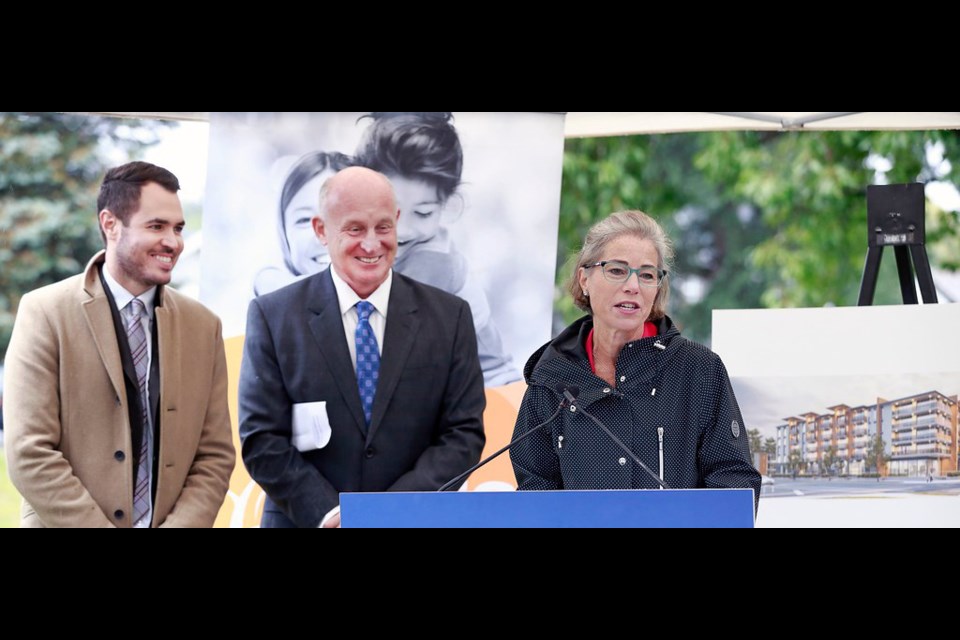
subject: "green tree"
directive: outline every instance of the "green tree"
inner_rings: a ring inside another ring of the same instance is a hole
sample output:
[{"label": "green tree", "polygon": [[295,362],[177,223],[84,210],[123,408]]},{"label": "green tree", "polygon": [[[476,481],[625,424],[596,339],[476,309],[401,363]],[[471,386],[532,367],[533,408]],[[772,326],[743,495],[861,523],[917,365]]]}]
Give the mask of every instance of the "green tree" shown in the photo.
[{"label": "green tree", "polygon": [[798,450],[791,450],[788,457],[788,462],[791,472],[795,475],[803,470],[803,464],[801,455]]},{"label": "green tree", "polygon": [[171,123],[51,113],[0,112],[0,363],[4,358],[20,297],[28,291],[78,273],[102,244],[96,221],[96,199],[99,183],[107,167],[138,157],[142,150],[158,141],[158,130]]},{"label": "green tree", "polygon": [[[750,248],[762,240],[766,232],[759,216],[727,187],[694,166],[695,159],[709,140],[710,134],[676,134],[568,140],[565,155],[558,252],[558,325],[569,323],[581,314],[566,295],[564,286],[574,266],[570,260],[579,250],[589,227],[614,211],[625,209],[641,209],[658,219],[675,243],[677,249],[671,277],[671,314],[688,336],[701,341],[708,341],[712,310],[716,308],[758,307],[765,285],[763,274],[749,265]],[[683,295],[679,288],[680,283],[687,283],[694,293]],[[724,283],[722,287],[711,287],[714,282]],[[704,290],[708,295],[699,295],[696,290]]]},{"label": "green tree", "polygon": [[769,437],[765,439],[763,446],[763,451],[769,455],[771,459],[776,456],[776,441],[773,437]]},{"label": "green tree", "polygon": [[865,465],[867,473],[880,473],[882,468],[890,461],[890,456],[886,452],[882,434],[878,433],[868,442],[865,453]]},{"label": "green tree", "polygon": [[759,453],[763,450],[762,443],[762,436],[759,429],[752,429],[747,431],[747,435],[748,435],[751,453]]},{"label": "green tree", "polygon": [[836,466],[839,461],[837,446],[831,445],[824,453],[822,461],[822,465],[821,474],[834,475],[836,471]]},{"label": "green tree", "polygon": [[[566,147],[560,224],[558,284],[568,280],[572,266],[566,260],[579,249],[588,227],[616,209],[640,208],[658,219],[676,243],[677,257],[671,280],[671,314],[689,338],[709,342],[713,309],[839,305],[855,305],[867,248],[866,187],[882,178],[890,183],[939,180],[956,182],[960,164],[960,131],[894,132],[725,132],[569,140]],[[960,269],[960,213],[941,211],[928,203],[927,225],[928,253],[934,266],[950,270]],[[883,260],[875,302],[881,304],[901,302],[893,255]],[[579,315],[561,286],[557,305],[557,325],[569,322]],[[881,177],[875,168],[884,163],[890,167]],[[939,150],[945,162],[939,162],[933,150]]]},{"label": "green tree", "polygon": [[[878,160],[890,165],[884,179],[890,183],[927,182],[936,179],[957,181],[956,161],[960,158],[960,139],[956,131],[890,132],[845,132],[737,133],[716,133],[697,159],[697,166],[715,179],[730,185],[735,194],[758,208],[770,234],[753,249],[752,263],[772,279],[761,297],[767,307],[849,305],[856,304],[867,244],[866,187],[876,182]],[[953,246],[960,234],[960,218],[956,212],[948,214],[932,208],[930,241],[935,244],[945,242]],[[901,302],[893,256],[885,260],[876,300],[877,304]],[[931,145],[940,145],[951,163],[931,162]],[[943,268],[958,269],[958,257],[937,254]]]}]

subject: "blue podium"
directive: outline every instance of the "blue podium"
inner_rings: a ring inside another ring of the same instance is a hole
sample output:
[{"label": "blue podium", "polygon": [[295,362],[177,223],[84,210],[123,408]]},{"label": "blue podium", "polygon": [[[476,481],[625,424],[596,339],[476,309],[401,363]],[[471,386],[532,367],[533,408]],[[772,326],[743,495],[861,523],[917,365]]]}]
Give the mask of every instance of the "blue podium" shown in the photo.
[{"label": "blue podium", "polygon": [[341,493],[341,521],[343,528],[754,528],[754,497],[751,489],[697,489],[687,490],[505,492],[385,493]]}]

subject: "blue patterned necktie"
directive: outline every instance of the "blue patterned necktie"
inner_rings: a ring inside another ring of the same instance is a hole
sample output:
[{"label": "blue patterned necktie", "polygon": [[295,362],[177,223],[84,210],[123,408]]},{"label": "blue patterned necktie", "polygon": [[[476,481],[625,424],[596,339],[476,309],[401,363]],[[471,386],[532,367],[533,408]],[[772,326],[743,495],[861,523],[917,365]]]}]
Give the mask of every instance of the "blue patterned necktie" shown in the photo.
[{"label": "blue patterned necktie", "polygon": [[365,301],[361,301],[356,304],[358,323],[355,336],[356,348],[356,371],[359,392],[367,427],[370,426],[373,406],[379,374],[380,356],[377,340],[369,321],[371,315],[375,309],[371,303]]},{"label": "blue patterned necktie", "polygon": [[138,467],[134,487],[132,523],[136,524],[149,514],[151,505],[150,486],[150,462],[148,452],[149,423],[148,418],[149,396],[147,386],[148,362],[147,339],[141,318],[146,310],[142,301],[135,298],[125,307],[127,339],[139,384],[141,410],[141,425],[142,433]]}]

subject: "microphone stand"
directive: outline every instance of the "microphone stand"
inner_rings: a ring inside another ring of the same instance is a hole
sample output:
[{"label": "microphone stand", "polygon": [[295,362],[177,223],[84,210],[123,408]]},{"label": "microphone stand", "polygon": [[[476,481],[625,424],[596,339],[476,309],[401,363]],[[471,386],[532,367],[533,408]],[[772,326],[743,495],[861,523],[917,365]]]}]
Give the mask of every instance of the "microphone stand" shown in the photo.
[{"label": "microphone stand", "polygon": [[564,395],[569,404],[572,412],[578,411],[596,424],[644,471],[659,485],[661,489],[670,489],[670,487],[665,483],[642,462],[630,448],[625,445],[622,441],[599,420],[587,411],[576,405],[576,398],[568,391],[564,391]]},{"label": "microphone stand", "polygon": [[560,413],[566,404],[566,400],[560,402],[560,404],[555,412],[544,422],[532,428],[487,458],[451,480],[439,488],[436,492],[444,492],[454,485],[502,454],[518,443],[522,441],[545,426],[553,421]]}]

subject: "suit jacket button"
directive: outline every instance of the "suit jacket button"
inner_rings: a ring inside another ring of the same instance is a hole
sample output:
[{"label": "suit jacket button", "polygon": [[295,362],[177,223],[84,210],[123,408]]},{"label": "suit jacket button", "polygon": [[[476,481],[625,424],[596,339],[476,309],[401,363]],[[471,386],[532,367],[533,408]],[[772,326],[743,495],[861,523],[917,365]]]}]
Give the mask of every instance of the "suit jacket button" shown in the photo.
[{"label": "suit jacket button", "polygon": [[125,459],[125,454],[123,451],[119,450],[117,451],[116,451],[114,455],[115,459],[119,462],[123,462]]},{"label": "suit jacket button", "polygon": [[365,455],[367,459],[372,459],[375,455],[375,450],[372,448],[370,448],[366,450]]},{"label": "suit jacket button", "polygon": [[125,514],[123,510],[117,509],[114,513],[114,515],[115,519],[119,520],[123,520],[125,516]]}]

